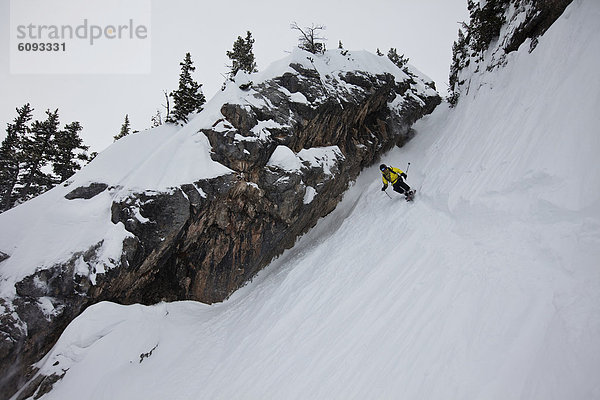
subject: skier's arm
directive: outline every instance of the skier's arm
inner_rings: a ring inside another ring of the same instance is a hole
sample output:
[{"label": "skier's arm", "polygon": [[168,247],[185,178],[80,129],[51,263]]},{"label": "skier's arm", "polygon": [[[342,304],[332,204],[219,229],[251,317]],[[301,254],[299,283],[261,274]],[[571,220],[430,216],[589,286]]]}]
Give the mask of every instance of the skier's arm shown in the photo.
[{"label": "skier's arm", "polygon": [[400,176],[404,178],[408,177],[407,176],[403,171],[397,168],[392,168],[393,171]]}]

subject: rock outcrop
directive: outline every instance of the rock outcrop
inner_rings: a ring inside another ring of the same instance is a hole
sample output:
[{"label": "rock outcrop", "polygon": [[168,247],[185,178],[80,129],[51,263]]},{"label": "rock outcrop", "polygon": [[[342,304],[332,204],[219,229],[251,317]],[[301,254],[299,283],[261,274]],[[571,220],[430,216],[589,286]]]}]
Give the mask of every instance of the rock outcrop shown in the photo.
[{"label": "rock outcrop", "polygon": [[507,53],[517,50],[527,39],[531,39],[530,52],[537,44],[537,38],[543,35],[548,28],[555,22],[573,0],[548,0],[542,2],[538,1],[524,0],[518,5],[517,10],[525,14],[525,18],[519,13],[514,13],[508,23],[515,29],[506,38],[503,44],[503,49]]},{"label": "rock outcrop", "polygon": [[[545,1],[529,0],[502,0],[494,2],[485,2],[482,10],[484,14],[471,13],[470,22],[463,25],[464,32],[459,29],[459,37],[453,46],[453,59],[450,69],[450,95],[448,99],[452,105],[456,104],[460,96],[469,94],[472,88],[476,89],[482,85],[481,79],[486,79],[480,72],[491,71],[506,65],[510,53],[516,51],[524,44],[529,52],[535,51],[538,40],[563,13],[573,0],[549,0]],[[488,37],[489,41],[482,42],[481,36]]]},{"label": "rock outcrop", "polygon": [[354,63],[352,53],[329,52],[316,61],[309,53],[294,56],[283,72],[259,80],[257,75],[241,76],[225,90],[238,96],[220,106],[220,115],[211,125],[199,129],[210,141],[212,159],[228,167],[232,173],[175,186],[166,191],[130,191],[123,195],[123,188],[108,182],[91,182],[85,186],[69,188],[65,201],[88,201],[111,195],[111,223],[123,225],[129,235],[123,240],[120,258],[109,260],[116,268],[105,268],[101,262],[103,241],[91,244],[64,261],[38,267],[35,272],[16,283],[14,297],[0,300],[2,324],[0,335],[0,398],[7,398],[21,387],[20,398],[42,395],[60,376],[38,376],[32,365],[50,349],[68,323],[90,305],[105,300],[128,304],[190,299],[210,303],[222,301],[247,282],[275,257],[294,245],[296,239],[336,207],[344,192],[363,168],[377,161],[383,152],[410,139],[412,123],[439,105],[440,97],[416,71],[406,74],[387,61],[378,61],[379,57],[361,53],[361,57],[372,58],[389,70],[325,69],[330,63]]}]

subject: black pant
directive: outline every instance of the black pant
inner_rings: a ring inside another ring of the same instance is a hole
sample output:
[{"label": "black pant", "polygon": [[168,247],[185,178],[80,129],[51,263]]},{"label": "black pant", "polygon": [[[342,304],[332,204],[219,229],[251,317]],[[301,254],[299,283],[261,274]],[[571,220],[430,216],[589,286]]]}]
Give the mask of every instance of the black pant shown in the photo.
[{"label": "black pant", "polygon": [[411,190],[411,189],[400,177],[393,186],[393,190],[401,194],[402,194]]}]

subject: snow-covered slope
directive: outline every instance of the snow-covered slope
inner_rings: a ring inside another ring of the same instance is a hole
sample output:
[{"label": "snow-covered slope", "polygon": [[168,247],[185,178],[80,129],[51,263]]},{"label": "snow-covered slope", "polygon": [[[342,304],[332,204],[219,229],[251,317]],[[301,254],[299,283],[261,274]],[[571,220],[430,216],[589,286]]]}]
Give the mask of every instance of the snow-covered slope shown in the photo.
[{"label": "snow-covered slope", "polygon": [[390,152],[383,161],[403,169],[411,161],[408,183],[419,190],[414,204],[382,194],[378,169],[367,169],[348,192],[340,206],[227,302],[210,306],[192,302],[161,304],[150,307],[97,303],[72,322],[40,367],[44,374],[66,374],[43,399],[300,399],[311,398],[330,399],[589,399],[600,398],[600,251],[600,173],[598,166],[600,113],[600,2],[576,0],[542,38],[534,52],[511,52],[507,66],[478,77],[479,88],[462,97],[456,109],[441,107],[416,125],[417,135],[406,147]]}]

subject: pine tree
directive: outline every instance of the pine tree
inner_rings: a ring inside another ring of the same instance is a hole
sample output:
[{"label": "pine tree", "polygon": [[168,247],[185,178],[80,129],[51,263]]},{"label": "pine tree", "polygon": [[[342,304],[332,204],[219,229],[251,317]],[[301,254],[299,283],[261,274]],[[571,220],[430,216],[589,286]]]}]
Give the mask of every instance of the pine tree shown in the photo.
[{"label": "pine tree", "polygon": [[381,49],[377,48],[376,53],[378,56],[384,56],[384,54],[379,50]]},{"label": "pine tree", "polygon": [[158,108],[156,112],[151,118],[152,126],[151,125],[152,128],[157,127],[163,124],[161,111]]},{"label": "pine tree", "polygon": [[66,125],[64,129],[59,131],[55,136],[53,144],[54,152],[52,159],[52,165],[53,171],[58,178],[57,182],[63,182],[73,175],[77,171],[81,168],[81,163],[88,160],[87,150],[90,148],[84,145],[80,133],[83,128],[79,122],[75,121],[70,124]]},{"label": "pine tree", "polygon": [[116,141],[130,134],[131,132],[130,124],[128,116],[126,113],[124,122],[122,126],[119,134],[114,136],[114,141]]},{"label": "pine tree", "polygon": [[341,39],[338,44],[338,49],[340,50],[340,54],[343,54],[341,55],[346,56],[348,54],[348,50],[345,50],[341,41]]},{"label": "pine tree", "polygon": [[477,2],[473,0],[467,0],[467,8],[469,12],[469,20],[468,24],[463,22],[462,27],[458,32],[458,39],[454,43],[452,49],[452,62],[450,67],[449,82],[449,95],[448,100],[451,105],[455,105],[458,101],[460,94],[460,86],[464,83],[459,78],[460,71],[469,65],[472,57],[475,63],[482,60],[484,51],[488,49],[491,42],[499,36],[502,27],[506,20],[504,13],[511,0],[488,0],[484,2]]},{"label": "pine tree", "polygon": [[18,116],[7,128],[7,135],[0,148],[0,201],[0,211],[8,210],[16,204],[22,203],[50,189],[60,182],[68,178],[77,170],[81,168],[81,164],[89,159],[86,153],[88,147],[84,146],[79,134],[82,128],[78,121],[65,126],[64,130],[59,130],[59,119],[58,110],[52,111],[46,110],[46,120],[42,121],[37,120],[29,125],[34,110],[27,104],[17,110]]},{"label": "pine tree", "polygon": [[20,203],[30,199],[52,188],[54,184],[53,176],[45,171],[46,167],[54,155],[53,140],[58,131],[59,122],[58,109],[53,112],[46,110],[47,118],[45,121],[36,121],[31,125],[30,134],[25,137],[23,141],[22,152],[22,172],[19,177],[17,194],[18,194],[17,202]]},{"label": "pine tree", "polygon": [[469,12],[470,18],[468,33],[469,43],[475,54],[481,53],[487,49],[492,40],[498,37],[502,26],[505,22],[504,10],[508,6],[509,0],[488,0],[483,7],[471,0],[467,0],[467,7]]},{"label": "pine tree", "polygon": [[10,209],[13,203],[13,192],[19,177],[22,146],[23,140],[29,129],[28,124],[32,117],[33,110],[28,102],[22,107],[17,109],[17,116],[12,124],[7,124],[7,134],[0,147],[0,212]]},{"label": "pine tree", "polygon": [[469,65],[468,45],[466,37],[460,28],[458,31],[458,39],[453,43],[452,50],[452,63],[450,68],[449,81],[449,94],[448,101],[453,106],[457,103],[459,96],[459,87],[463,82],[459,80],[459,74],[462,69]]},{"label": "pine tree", "polygon": [[227,51],[226,54],[232,61],[232,65],[230,66],[229,79],[233,81],[238,71],[243,71],[249,73],[257,72],[257,66],[253,52],[253,45],[255,41],[252,37],[251,31],[247,31],[247,35],[245,39],[238,35],[238,39],[234,42],[232,51]]},{"label": "pine tree", "polygon": [[390,49],[387,56],[393,63],[401,69],[404,69],[405,65],[409,62],[409,58],[404,58],[404,54],[400,55],[398,55],[397,50],[394,48],[390,48]]},{"label": "pine tree", "polygon": [[184,61],[180,63],[181,70],[178,89],[169,94],[173,99],[173,108],[166,122],[177,123],[185,123],[188,121],[187,117],[192,113],[202,111],[202,106],[206,100],[201,90],[201,85],[194,81],[191,76],[191,72],[195,71],[190,53],[186,53]]}]

